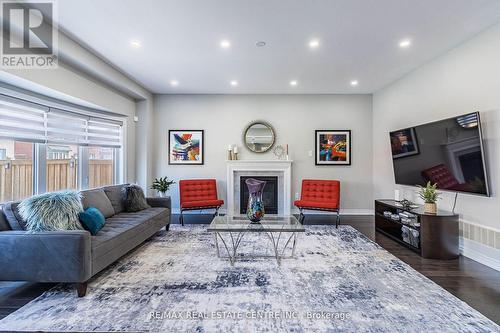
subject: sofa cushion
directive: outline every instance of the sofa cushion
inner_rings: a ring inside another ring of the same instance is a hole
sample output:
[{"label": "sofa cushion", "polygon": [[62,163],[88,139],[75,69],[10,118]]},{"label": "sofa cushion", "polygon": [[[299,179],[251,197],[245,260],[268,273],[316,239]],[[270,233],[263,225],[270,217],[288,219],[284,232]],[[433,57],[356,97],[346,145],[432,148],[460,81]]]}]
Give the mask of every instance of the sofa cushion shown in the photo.
[{"label": "sofa cushion", "polygon": [[86,209],[90,207],[95,207],[107,218],[111,217],[116,214],[110,200],[102,188],[98,189],[88,190],[82,191],[82,200],[83,208]]},{"label": "sofa cushion", "polygon": [[26,222],[21,216],[19,212],[18,207],[21,201],[16,201],[14,202],[9,202],[4,204],[2,208],[6,219],[9,225],[12,230],[26,230]]},{"label": "sofa cushion", "polygon": [[109,199],[114,209],[116,215],[117,214],[118,214],[124,211],[125,211],[125,209],[123,197],[122,190],[124,186],[129,185],[127,184],[120,184],[122,185],[107,186],[103,188],[105,193]]},{"label": "sofa cushion", "polygon": [[96,236],[92,236],[92,256],[93,260],[105,255],[116,247],[140,235],[142,231],[155,224],[157,220],[167,220],[170,215],[170,210],[166,208],[157,208],[155,207],[132,213],[121,213],[116,215],[111,218],[107,219],[105,225]]}]

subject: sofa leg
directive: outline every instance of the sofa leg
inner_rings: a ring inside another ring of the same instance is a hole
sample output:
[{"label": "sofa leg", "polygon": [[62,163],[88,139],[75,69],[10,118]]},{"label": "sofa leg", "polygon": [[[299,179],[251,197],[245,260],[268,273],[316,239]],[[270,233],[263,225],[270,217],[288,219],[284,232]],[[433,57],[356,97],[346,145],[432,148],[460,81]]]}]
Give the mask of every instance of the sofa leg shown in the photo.
[{"label": "sofa leg", "polygon": [[179,221],[182,226],[184,226],[183,216],[183,212],[181,209],[180,214]]},{"label": "sofa leg", "polygon": [[84,297],[86,294],[87,290],[88,282],[84,282],[80,283],[76,283],[76,289],[78,297]]},{"label": "sofa leg", "polygon": [[337,229],[340,223],[340,216],[339,211],[337,211],[336,222],[336,227]]},{"label": "sofa leg", "polygon": [[214,218],[219,215],[219,212],[218,211],[220,207],[217,207],[215,210],[215,212],[213,216],[213,218]]},{"label": "sofa leg", "polygon": [[170,225],[170,223],[166,225],[165,230],[168,231],[169,231]]}]

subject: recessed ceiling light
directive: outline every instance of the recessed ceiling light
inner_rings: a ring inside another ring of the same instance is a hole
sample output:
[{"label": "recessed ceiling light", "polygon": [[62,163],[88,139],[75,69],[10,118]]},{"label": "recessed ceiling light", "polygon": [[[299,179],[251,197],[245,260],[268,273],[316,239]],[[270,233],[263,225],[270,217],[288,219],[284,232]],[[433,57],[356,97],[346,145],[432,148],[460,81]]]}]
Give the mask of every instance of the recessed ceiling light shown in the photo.
[{"label": "recessed ceiling light", "polygon": [[311,49],[315,49],[319,47],[320,43],[321,42],[317,39],[314,39],[309,42],[309,46]]},{"label": "recessed ceiling light", "polygon": [[140,41],[138,40],[134,40],[136,39],[132,40],[129,43],[131,47],[136,48],[140,48],[142,45]]},{"label": "recessed ceiling light", "polygon": [[411,40],[409,39],[404,39],[399,42],[399,47],[402,48],[407,48],[411,46]]},{"label": "recessed ceiling light", "polygon": [[351,80],[350,84],[352,85],[350,86],[356,86],[360,83],[356,80]]},{"label": "recessed ceiling light", "polygon": [[255,45],[258,47],[262,47],[266,46],[266,42],[264,41],[257,41]]},{"label": "recessed ceiling light", "polygon": [[232,80],[231,82],[230,80],[230,85],[233,86],[237,86],[238,85],[238,81],[234,80]]},{"label": "recessed ceiling light", "polygon": [[179,84],[180,83],[176,80],[171,80],[170,83],[171,86],[178,86]]},{"label": "recessed ceiling light", "polygon": [[298,85],[298,81],[297,80],[293,80],[288,83],[292,86],[297,86]]},{"label": "recessed ceiling light", "polygon": [[222,40],[220,43],[220,47],[224,49],[226,49],[230,48],[231,44],[230,41],[226,40]]}]

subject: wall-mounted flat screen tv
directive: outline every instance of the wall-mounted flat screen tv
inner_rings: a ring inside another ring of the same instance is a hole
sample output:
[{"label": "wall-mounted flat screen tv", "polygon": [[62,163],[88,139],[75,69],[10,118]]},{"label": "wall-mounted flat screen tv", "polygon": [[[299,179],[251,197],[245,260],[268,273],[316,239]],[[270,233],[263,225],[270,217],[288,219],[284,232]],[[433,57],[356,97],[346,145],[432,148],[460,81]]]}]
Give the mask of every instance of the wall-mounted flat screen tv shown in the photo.
[{"label": "wall-mounted flat screen tv", "polygon": [[489,196],[488,179],[485,164],[485,153],[482,140],[480,114],[476,112],[417,126],[398,130],[390,132],[390,138],[395,178],[397,184],[414,186],[419,185],[425,186],[427,182],[436,183],[441,190],[457,191]]}]

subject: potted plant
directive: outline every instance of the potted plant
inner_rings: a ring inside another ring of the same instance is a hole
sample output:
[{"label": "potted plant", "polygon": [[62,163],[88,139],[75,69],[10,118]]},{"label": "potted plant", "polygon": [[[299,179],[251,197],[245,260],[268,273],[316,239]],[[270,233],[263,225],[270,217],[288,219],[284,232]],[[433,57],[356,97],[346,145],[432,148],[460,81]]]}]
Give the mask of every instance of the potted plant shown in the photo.
[{"label": "potted plant", "polygon": [[426,186],[427,187],[423,187],[419,185],[417,186],[420,188],[419,195],[424,201],[424,211],[425,213],[436,214],[437,212],[437,207],[436,203],[439,198],[440,193],[437,190],[437,183],[433,185],[432,185],[430,181],[429,181]]},{"label": "potted plant", "polygon": [[160,197],[165,197],[167,192],[172,184],[175,184],[175,181],[167,179],[169,178],[167,177],[161,177],[159,178],[155,178],[151,187],[151,189],[156,190],[157,192]]}]

